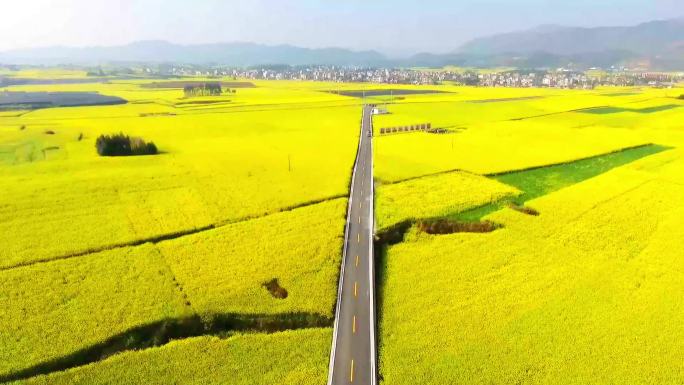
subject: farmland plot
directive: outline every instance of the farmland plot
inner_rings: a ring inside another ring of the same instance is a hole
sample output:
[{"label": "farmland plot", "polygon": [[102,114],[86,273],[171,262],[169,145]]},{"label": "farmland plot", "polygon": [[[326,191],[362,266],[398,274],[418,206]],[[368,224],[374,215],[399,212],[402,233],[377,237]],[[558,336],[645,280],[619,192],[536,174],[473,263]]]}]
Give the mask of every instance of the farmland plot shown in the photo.
[{"label": "farmland plot", "polygon": [[684,368],[678,356],[682,349],[684,314],[680,296],[671,294],[682,291],[680,254],[682,234],[676,223],[684,213],[676,202],[681,194],[681,185],[669,181],[680,179],[683,172],[681,154],[663,153],[532,201],[540,216],[528,216],[509,209],[490,215],[489,219],[505,224],[504,228],[490,234],[459,234],[421,239],[390,247],[386,260],[386,284],[383,289],[381,351],[381,371],[386,383],[497,383],[517,382],[526,384],[675,383],[682,378]]},{"label": "farmland plot", "polygon": [[91,385],[121,383],[136,385],[180,383],[191,385],[221,385],[227,383],[241,385],[256,384],[311,385],[325,383],[327,377],[324,369],[327,364],[332,333],[332,329],[308,329],[267,335],[259,334],[237,335],[224,340],[214,337],[203,337],[174,342],[166,346],[138,352],[128,352],[95,364],[47,376],[42,376],[16,383],[30,385],[53,384],[86,384]]},{"label": "farmland plot", "polygon": [[[99,382],[144,382],[182,379],[205,383],[199,373],[221,366],[208,381],[222,384],[226,378],[240,377],[244,383],[264,382],[311,383],[325,377],[345,217],[347,190],[358,137],[359,102],[305,88],[269,88],[267,83],[218,98],[219,104],[205,98],[183,99],[181,89],[143,89],[137,81],[127,83],[30,85],[12,88],[27,91],[95,91],[128,99],[127,105],[46,109],[0,116],[0,173],[5,183],[0,199],[0,236],[4,246],[0,254],[0,301],[6,311],[0,318],[3,366],[0,370],[1,379],[24,379],[40,374],[54,374],[34,381],[89,382],[93,377],[88,368],[97,368]],[[94,146],[96,136],[118,132],[155,142],[162,152],[155,156],[108,158],[97,157]],[[167,364],[187,368],[186,355],[203,356],[193,361],[193,372],[172,373],[160,378],[157,373]],[[187,340],[166,346],[170,338]],[[138,353],[130,350],[158,347]],[[291,332],[259,335],[284,330]],[[122,365],[134,371],[121,371]]]},{"label": "farmland plot", "polygon": [[[492,174],[572,161],[625,148],[654,142],[653,132],[639,129],[645,126],[651,126],[668,116],[675,117],[666,127],[677,121],[678,108],[659,109],[664,105],[684,105],[660,91],[645,94],[611,97],[596,93],[557,90],[554,94],[542,98],[496,103],[472,103],[466,100],[447,102],[427,99],[420,103],[408,99],[388,106],[390,114],[377,116],[374,120],[374,129],[431,122],[433,128],[444,128],[452,132],[445,134],[419,132],[397,135],[378,136],[375,143],[376,177],[383,181],[393,182],[446,171],[463,170],[481,174]],[[607,105],[636,109],[657,109],[651,114],[632,113],[599,115],[584,113],[582,109]],[[466,87],[459,92],[462,98],[471,97]],[[489,97],[497,95],[490,91]]]},{"label": "farmland plot", "polygon": [[0,272],[0,303],[3,309],[0,315],[0,338],[2,342],[0,366],[0,378],[29,368],[74,354],[80,350],[102,343],[111,337],[137,327],[169,319],[185,317],[191,313],[173,282],[173,277],[160,254],[149,246],[100,253],[83,258],[52,262],[38,265],[18,268]]},{"label": "farmland plot", "polygon": [[[346,198],[331,201],[230,225],[217,229],[161,243],[158,246],[196,312],[206,317],[226,313],[251,314],[308,313],[332,319],[345,223]],[[264,283],[277,278],[280,286],[287,290],[287,298],[274,298],[264,287]]]},{"label": "farmland plot", "polygon": [[[345,196],[357,137],[358,107],[329,107],[318,109],[227,112],[219,107],[201,113],[179,112],[175,115],[141,117],[142,112],[168,111],[170,107],[132,105],[118,106],[40,110],[18,118],[5,118],[0,124],[0,171],[7,186],[0,198],[0,239],[7,245],[0,253],[0,267],[4,268],[126,245],[264,215],[307,203]],[[108,134],[120,131],[155,142],[162,152],[158,156],[122,158],[99,158],[95,153],[94,138],[102,133]],[[47,129],[55,134],[45,135]]]},{"label": "farmland plot", "polygon": [[381,231],[400,222],[425,218],[446,216],[450,214],[462,212],[480,206],[501,200],[502,198],[515,196],[521,193],[517,189],[477,175],[461,172],[456,172],[435,176],[426,177],[394,184],[381,185],[376,189],[378,202],[376,212],[377,228]]},{"label": "farmland plot", "polygon": [[[398,186],[413,184],[426,196],[435,197],[412,211],[429,213],[432,206],[445,210],[437,215],[465,221],[482,219],[502,225],[498,230],[485,234],[462,233],[434,236],[411,227],[401,243],[380,248],[380,374],[384,384],[505,383],[536,384],[677,384],[684,376],[681,357],[684,319],[681,279],[682,230],[678,223],[684,214],[680,203],[684,174],[682,115],[679,107],[659,108],[671,102],[661,92],[649,91],[645,94],[597,95],[636,110],[602,114],[567,112],[511,122],[474,123],[453,136],[455,150],[449,156],[447,134],[433,140],[444,148],[443,152],[423,146],[427,134],[410,134],[376,138],[378,173],[385,180],[399,180],[432,174],[452,168],[487,174],[545,166],[540,168],[488,176],[491,180],[519,189],[520,193],[501,198],[516,204],[510,207],[497,203],[487,210],[461,211],[459,204],[487,190],[474,184],[469,192],[466,183],[451,187],[446,180],[460,173],[443,173],[379,187],[378,200],[378,213],[401,213],[415,197],[403,196]],[[397,186],[397,200],[382,198],[383,187]],[[475,131],[501,130],[487,140],[475,138]],[[470,152],[473,146],[489,146],[489,151]],[[610,154],[605,154],[637,144],[648,144]],[[545,103],[540,98],[519,103]]]}]

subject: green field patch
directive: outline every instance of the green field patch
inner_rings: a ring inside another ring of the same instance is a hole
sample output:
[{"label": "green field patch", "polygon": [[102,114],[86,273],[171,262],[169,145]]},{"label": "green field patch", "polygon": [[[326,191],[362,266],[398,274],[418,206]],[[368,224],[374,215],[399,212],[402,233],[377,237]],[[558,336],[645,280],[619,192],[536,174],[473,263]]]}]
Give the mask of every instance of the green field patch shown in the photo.
[{"label": "green field patch", "polygon": [[629,108],[606,106],[608,107],[599,107],[581,110],[578,111],[578,112],[590,114],[597,114],[601,115],[606,114],[613,114],[626,112],[630,112],[642,114],[650,114],[669,110],[681,107],[680,105],[674,104],[669,104],[665,105],[643,108],[640,109],[636,108]]},{"label": "green field patch", "polygon": [[577,111],[578,112],[582,112],[582,113],[602,115],[605,114],[613,114],[618,113],[625,112],[629,111],[629,109],[617,107],[594,107],[596,108],[585,109]]},{"label": "green field patch", "polygon": [[49,140],[43,139],[39,137],[32,137],[34,138],[19,141],[18,143],[10,143],[0,144],[0,165],[13,165],[57,159],[64,157],[62,145],[58,145]]},{"label": "green field patch", "polygon": [[602,96],[614,97],[631,96],[639,95],[642,93],[638,92],[617,92],[615,93],[610,93],[602,94]]},{"label": "green field patch", "polygon": [[669,149],[668,147],[652,144],[630,148],[606,154],[557,165],[546,166],[533,169],[501,174],[491,176],[497,181],[517,188],[524,193],[513,199],[520,204],[568,186],[596,176],[612,169]]},{"label": "green field patch", "polygon": [[668,105],[667,105],[651,107],[635,110],[635,112],[641,113],[645,113],[649,114],[654,113],[665,111],[681,107],[681,105],[674,104],[670,104]]},{"label": "green field patch", "polygon": [[377,226],[380,233],[387,233],[388,239],[400,239],[409,227],[401,224],[412,224],[420,220],[433,220],[446,219],[451,220],[465,228],[470,224],[477,224],[486,216],[507,206],[517,211],[530,215],[540,215],[533,208],[524,206],[525,202],[580,182],[639,159],[668,149],[668,147],[651,144],[631,148],[566,163],[492,175],[488,178],[459,171],[417,178],[394,184],[380,184],[377,189]]},{"label": "green field patch", "polygon": [[478,207],[473,209],[453,214],[449,217],[470,221],[477,220],[510,204],[520,207],[524,207],[524,203],[531,200],[599,175],[614,168],[619,167],[637,160],[669,149],[670,148],[654,144],[650,144],[566,163],[495,175],[491,175],[492,179],[520,190],[522,194]]},{"label": "green field patch", "polygon": [[519,194],[517,189],[482,176],[464,172],[452,172],[444,174],[423,177],[392,184],[378,184],[376,191],[376,224],[379,231],[391,230],[393,226],[406,221],[413,222],[421,219],[442,217],[455,212],[461,212]]}]

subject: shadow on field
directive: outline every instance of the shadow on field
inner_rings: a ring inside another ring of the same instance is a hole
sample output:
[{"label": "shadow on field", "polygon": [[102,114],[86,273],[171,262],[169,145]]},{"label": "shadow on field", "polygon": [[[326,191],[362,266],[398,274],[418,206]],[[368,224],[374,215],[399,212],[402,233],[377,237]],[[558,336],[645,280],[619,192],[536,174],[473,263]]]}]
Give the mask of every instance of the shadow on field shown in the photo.
[{"label": "shadow on field", "polygon": [[604,115],[605,114],[614,114],[618,113],[629,112],[643,114],[650,114],[669,110],[681,107],[680,105],[674,104],[666,104],[668,105],[663,105],[644,108],[628,108],[611,106],[603,107],[598,107],[581,110],[580,112],[584,113]]},{"label": "shadow on field", "polygon": [[197,316],[175,319],[169,319],[138,327],[112,337],[101,343],[75,352],[67,356],[41,363],[23,370],[0,376],[0,383],[27,379],[31,377],[62,371],[100,361],[120,352],[162,346],[173,340],[209,335],[223,337],[229,337],[235,332],[248,332],[271,333],[289,330],[323,327],[330,327],[334,324],[331,318],[313,313],[300,312],[273,315],[269,314],[245,314],[229,313],[215,315],[208,319]]},{"label": "shadow on field", "polygon": [[[377,319],[376,319],[378,331],[376,334],[376,342],[378,347],[382,347],[382,339],[383,333],[381,332],[383,323],[384,307],[384,298],[386,286],[387,268],[387,252],[388,244],[380,241],[374,241],[374,248],[375,273],[376,291],[376,311]],[[377,373],[379,382],[383,382],[384,378],[382,374],[382,366],[379,364]],[[382,349],[378,348],[377,350],[378,354],[377,360],[380,364],[382,361]]]},{"label": "shadow on field", "polygon": [[14,91],[0,93],[0,111],[19,110],[27,109],[30,110],[47,108],[64,107],[103,106],[126,104],[128,101],[119,97],[113,96],[103,95],[96,92],[36,92]]}]

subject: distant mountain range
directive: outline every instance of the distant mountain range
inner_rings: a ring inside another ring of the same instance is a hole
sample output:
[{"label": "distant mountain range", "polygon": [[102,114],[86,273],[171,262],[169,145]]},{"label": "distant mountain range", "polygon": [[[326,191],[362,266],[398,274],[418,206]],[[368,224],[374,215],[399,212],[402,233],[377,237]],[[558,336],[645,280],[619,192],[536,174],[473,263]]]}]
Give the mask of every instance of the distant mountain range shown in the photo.
[{"label": "distant mountain range", "polygon": [[438,67],[449,65],[472,67],[487,67],[548,68],[565,67],[581,69],[592,67],[624,66],[665,70],[684,70],[684,19],[673,19],[646,23],[628,27],[612,27],[584,28],[547,25],[530,30],[496,35],[472,40],[451,53],[445,54],[421,53],[405,59],[391,60],[377,51],[355,51],[337,48],[313,49],[285,45],[271,46],[249,43],[228,43],[193,45],[180,45],[162,41],[144,41],[116,47],[55,47],[7,51],[0,53],[0,63],[11,64],[76,64],[123,63],[164,63],[217,64],[242,67],[279,64],[296,66],[313,64],[349,66],[425,66]]},{"label": "distant mountain range", "polygon": [[95,64],[107,62],[126,63],[136,62],[153,63],[219,64],[234,66],[250,66],[279,64],[292,65],[307,65],[311,64],[332,65],[375,65],[388,61],[382,54],[372,51],[354,51],[337,48],[313,49],[285,45],[269,46],[251,43],[226,43],[191,45],[180,45],[162,41],[141,41],[122,46],[108,47],[85,47],[81,48],[63,47],[55,47],[15,50],[0,53],[0,63],[13,64]]},{"label": "distant mountain range", "polygon": [[684,69],[684,18],[671,20],[655,21],[628,27],[608,27],[586,28],[555,26],[542,26],[531,30],[497,35],[474,40],[462,46],[458,51],[462,56],[485,58],[501,64],[522,64],[530,66],[546,65],[555,66],[573,64],[581,67],[621,65]]}]

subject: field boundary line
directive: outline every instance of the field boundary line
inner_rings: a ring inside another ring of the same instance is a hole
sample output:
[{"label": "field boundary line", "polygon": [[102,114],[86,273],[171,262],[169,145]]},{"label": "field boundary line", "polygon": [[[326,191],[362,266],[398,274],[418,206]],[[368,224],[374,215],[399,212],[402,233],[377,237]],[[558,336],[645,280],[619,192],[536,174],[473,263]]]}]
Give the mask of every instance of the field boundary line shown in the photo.
[{"label": "field boundary line", "polygon": [[548,167],[551,167],[569,164],[580,161],[588,160],[605,156],[609,155],[616,154],[626,151],[658,145],[654,143],[645,143],[621,148],[608,152],[568,161],[549,164],[548,165],[536,166],[514,170],[495,173],[483,174],[487,177],[492,177],[505,175],[514,173],[537,170]]},{"label": "field boundary line", "polygon": [[609,203],[621,197],[640,189],[649,184],[659,179],[653,178],[651,179],[647,179],[629,188],[607,198],[600,201],[596,202],[590,207],[578,213],[569,220],[568,224],[576,222],[585,215],[599,207]]},{"label": "field boundary line", "polygon": [[450,169],[448,170],[435,172],[407,178],[394,181],[387,181],[381,180],[381,185],[391,185],[398,184],[415,180],[437,176],[445,174],[456,173],[464,173],[473,175],[478,176],[482,176],[482,174],[478,174],[464,169],[456,168],[458,169]]},{"label": "field boundary line", "polygon": [[[225,109],[216,109],[219,111],[207,111],[211,109],[207,109],[196,111],[183,111],[183,108],[171,107],[175,110],[180,110],[178,115],[158,116],[164,118],[174,118],[186,116],[206,115],[217,114],[227,114],[276,111],[297,111],[336,108],[353,108],[360,104],[348,102],[343,104],[343,103],[327,105],[311,105],[291,106],[285,103],[268,105],[252,105],[232,106]],[[138,118],[140,114],[132,114],[130,115],[106,116],[92,116],[86,119],[95,120]],[[81,120],[83,118],[64,117],[60,118],[38,118],[33,121],[40,123],[44,121],[48,122]],[[38,110],[32,110],[25,113],[27,114]],[[249,109],[255,106],[260,108]],[[226,110],[232,108],[236,110]],[[310,102],[313,104],[318,102]]]},{"label": "field boundary line", "polygon": [[621,104],[609,105],[604,105],[592,106],[574,109],[569,110],[552,112],[543,114],[535,115],[524,117],[514,118],[502,120],[503,121],[519,121],[538,118],[563,114],[567,113],[580,112],[600,108],[618,108],[623,105],[633,104],[637,103],[646,102],[653,100],[659,99],[662,97],[653,97],[649,98],[626,102]]},{"label": "field boundary line", "polygon": [[346,195],[338,195],[285,207],[273,212],[262,215],[241,217],[231,220],[222,221],[200,227],[178,231],[121,243],[95,248],[60,256],[40,259],[4,267],[0,267],[0,272],[8,271],[14,269],[58,261],[82,257],[97,253],[129,247],[135,247],[150,243],[151,244],[157,244],[166,241],[177,239],[196,234],[232,225],[259,219],[282,213],[285,213],[339,199],[346,198]]}]

